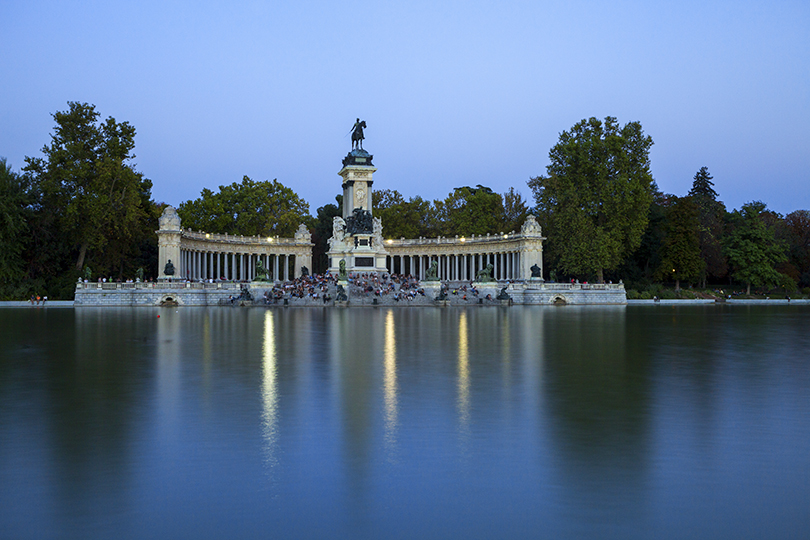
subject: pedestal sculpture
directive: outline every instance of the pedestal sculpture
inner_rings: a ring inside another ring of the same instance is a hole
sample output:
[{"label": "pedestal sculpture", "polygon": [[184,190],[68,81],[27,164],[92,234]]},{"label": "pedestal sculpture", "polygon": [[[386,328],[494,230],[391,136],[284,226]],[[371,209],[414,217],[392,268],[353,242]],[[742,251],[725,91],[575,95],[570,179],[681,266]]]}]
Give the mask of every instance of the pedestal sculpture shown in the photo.
[{"label": "pedestal sculpture", "polygon": [[[372,163],[373,156],[361,148],[361,144],[353,144],[354,147],[343,160],[343,167],[338,174],[342,177],[343,199],[342,217],[334,217],[333,222],[333,235],[328,241],[329,272],[338,273],[340,261],[345,261],[346,271],[356,273],[387,272],[386,263],[387,253],[382,235],[382,221],[372,216],[372,175],[377,170]],[[365,124],[358,119],[354,129],[353,141],[362,141]]]}]

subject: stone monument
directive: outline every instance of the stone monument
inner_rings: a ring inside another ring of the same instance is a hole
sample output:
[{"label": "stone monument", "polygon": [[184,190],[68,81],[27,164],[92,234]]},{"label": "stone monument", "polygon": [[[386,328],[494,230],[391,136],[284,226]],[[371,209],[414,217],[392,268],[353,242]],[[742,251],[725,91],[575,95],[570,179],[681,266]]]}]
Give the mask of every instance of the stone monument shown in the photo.
[{"label": "stone monument", "polygon": [[352,129],[352,149],[342,161],[343,167],[338,173],[342,177],[343,200],[342,217],[333,218],[333,235],[328,241],[329,272],[334,273],[339,272],[340,260],[345,261],[347,272],[362,273],[387,273],[386,260],[387,254],[382,234],[383,226],[381,220],[373,217],[372,198],[373,173],[377,170],[373,165],[373,156],[362,148],[366,123],[358,118]]}]

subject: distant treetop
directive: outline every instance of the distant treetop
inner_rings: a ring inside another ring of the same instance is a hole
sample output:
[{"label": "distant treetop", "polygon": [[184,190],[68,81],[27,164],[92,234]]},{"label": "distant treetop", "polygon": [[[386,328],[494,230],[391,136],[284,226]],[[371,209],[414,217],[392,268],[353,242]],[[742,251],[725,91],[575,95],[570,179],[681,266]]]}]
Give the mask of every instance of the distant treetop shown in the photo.
[{"label": "distant treetop", "polygon": [[708,173],[708,168],[704,166],[695,175],[692,187],[688,195],[712,199],[712,200],[716,200],[718,193],[713,188],[712,176]]}]

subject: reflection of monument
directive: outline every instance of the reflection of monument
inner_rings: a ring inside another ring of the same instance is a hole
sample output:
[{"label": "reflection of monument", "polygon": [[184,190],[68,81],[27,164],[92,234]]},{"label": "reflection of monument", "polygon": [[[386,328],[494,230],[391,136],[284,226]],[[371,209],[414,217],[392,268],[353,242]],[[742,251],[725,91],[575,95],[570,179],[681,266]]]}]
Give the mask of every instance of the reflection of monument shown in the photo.
[{"label": "reflection of monument", "polygon": [[339,270],[340,260],[345,261],[347,272],[387,272],[387,254],[383,241],[381,220],[372,216],[372,175],[377,170],[372,163],[373,156],[362,148],[363,130],[366,126],[365,122],[358,119],[354,126],[353,137],[353,148],[343,160],[343,167],[338,173],[343,179],[343,200],[342,217],[335,217],[333,221],[333,234],[329,241],[329,271],[336,274]]}]

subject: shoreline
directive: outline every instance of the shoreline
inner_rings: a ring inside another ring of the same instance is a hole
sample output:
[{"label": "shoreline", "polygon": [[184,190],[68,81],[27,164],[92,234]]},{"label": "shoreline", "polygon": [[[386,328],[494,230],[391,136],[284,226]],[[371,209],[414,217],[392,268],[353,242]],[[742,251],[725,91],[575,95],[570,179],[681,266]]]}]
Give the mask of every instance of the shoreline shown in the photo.
[{"label": "shoreline", "polygon": [[[290,302],[286,305],[280,304],[262,304],[258,303],[245,306],[217,305],[201,306],[173,306],[176,307],[224,307],[228,308],[241,307],[287,308],[358,307],[385,307],[406,308],[429,307],[483,307],[490,306],[499,307],[503,305],[495,301],[490,301],[482,304],[474,303],[449,303],[445,304],[419,303],[409,304],[402,300],[402,304],[384,303],[374,304],[362,302],[350,302],[345,306],[336,306],[332,304]],[[722,301],[707,299],[679,299],[657,300],[647,299],[641,300],[627,300],[626,306],[648,306],[665,305],[669,306],[686,305],[810,305],[810,299],[734,299]],[[30,301],[0,301],[0,308],[39,308],[43,309],[52,308],[101,307],[162,307],[151,305],[115,306],[93,305],[75,305],[74,301],[56,300],[50,300],[44,305],[31,305]],[[578,304],[578,306],[601,306],[609,304]],[[551,307],[565,307],[548,304],[522,304],[524,305],[547,305]],[[521,304],[512,304],[516,307]]]}]

